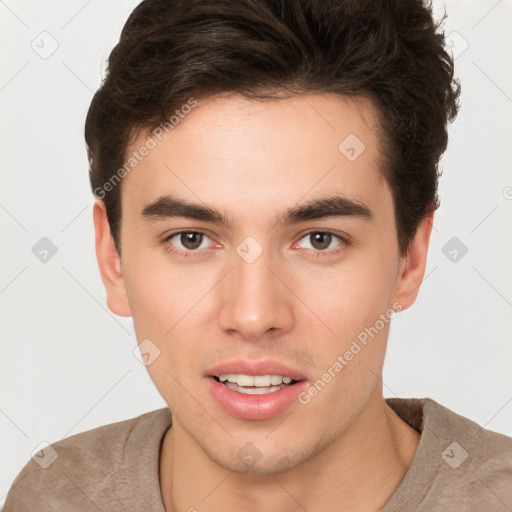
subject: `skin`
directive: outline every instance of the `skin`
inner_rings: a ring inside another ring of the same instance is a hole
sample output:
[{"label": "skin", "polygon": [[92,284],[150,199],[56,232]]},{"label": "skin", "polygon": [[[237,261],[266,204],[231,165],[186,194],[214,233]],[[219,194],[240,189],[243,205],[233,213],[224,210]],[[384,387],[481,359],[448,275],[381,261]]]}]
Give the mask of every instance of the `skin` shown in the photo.
[{"label": "skin", "polygon": [[[278,417],[261,421],[238,419],[225,412],[207,391],[205,373],[213,365],[237,357],[253,360],[271,358],[298,370],[314,384],[351,345],[353,340],[387,311],[405,309],[414,302],[424,274],[433,214],[423,220],[405,255],[399,255],[392,195],[380,169],[381,157],[376,117],[370,101],[317,94],[262,102],[222,94],[199,103],[122,181],[121,258],[112,241],[103,204],[99,200],[94,209],[97,257],[110,309],[117,315],[132,316],[138,341],[148,338],[160,349],[160,355],[148,368],[149,374],[173,413],[173,424],[166,434],[161,451],[160,478],[163,500],[167,511],[189,510],[212,511],[248,510],[373,511],[383,506],[403,479],[421,437],[384,403],[381,380],[389,323],[306,405],[297,404]],[[364,204],[372,211],[372,217],[343,216],[309,220],[292,225],[274,226],[273,222],[285,209],[335,193]],[[221,210],[232,222],[229,227],[180,217],[149,219],[140,214],[146,205],[166,194]],[[337,148],[348,134],[355,134],[367,147],[355,161],[349,161]],[[179,230],[203,232],[206,236],[192,258],[183,256],[190,249],[179,236],[163,241]],[[264,249],[260,256],[249,265],[235,249],[249,235]],[[249,469],[237,455],[246,442],[255,445],[261,458]],[[319,248],[310,232],[330,232],[350,238],[348,245],[333,237],[327,249]],[[134,151],[146,141],[147,133],[140,133],[129,149]]]}]

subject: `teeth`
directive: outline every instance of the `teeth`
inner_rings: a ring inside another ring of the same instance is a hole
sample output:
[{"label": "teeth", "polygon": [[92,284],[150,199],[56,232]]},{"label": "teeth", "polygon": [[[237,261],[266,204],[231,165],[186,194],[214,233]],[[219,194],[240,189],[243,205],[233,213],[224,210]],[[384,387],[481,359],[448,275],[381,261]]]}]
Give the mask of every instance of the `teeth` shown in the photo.
[{"label": "teeth", "polygon": [[285,377],[277,375],[262,375],[254,376],[239,374],[223,374],[218,377],[221,382],[227,382],[235,384],[239,386],[268,388],[272,386],[278,386],[282,384],[290,384],[292,380],[290,377]]},{"label": "teeth", "polygon": [[236,375],[236,384],[239,386],[253,386],[254,384],[254,378],[253,376],[243,375]]},{"label": "teeth", "polygon": [[284,385],[279,386],[261,387],[242,387],[232,383],[228,382],[227,381],[226,386],[231,390],[239,392],[243,394],[256,395],[261,395],[271,393],[280,390]]},{"label": "teeth", "polygon": [[271,376],[269,375],[266,375],[262,376],[254,376],[253,379],[253,383],[252,385],[256,387],[269,387],[271,384]]}]

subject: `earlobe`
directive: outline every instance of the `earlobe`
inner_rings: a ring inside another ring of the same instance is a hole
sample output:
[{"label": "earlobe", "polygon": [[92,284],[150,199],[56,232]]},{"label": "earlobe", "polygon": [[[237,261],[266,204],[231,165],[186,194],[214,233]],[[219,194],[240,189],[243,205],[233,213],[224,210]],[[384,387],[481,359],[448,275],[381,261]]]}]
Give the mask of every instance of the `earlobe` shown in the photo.
[{"label": "earlobe", "polygon": [[127,297],[124,281],[121,270],[121,264],[120,257],[111,235],[108,219],[103,201],[98,200],[94,205],[93,212],[93,217],[95,232],[95,239],[96,255],[101,276],[107,295],[107,305],[114,314],[121,316],[131,316],[131,313]]},{"label": "earlobe", "polygon": [[410,242],[406,255],[402,257],[399,266],[399,272],[397,285],[394,298],[395,302],[400,304],[402,310],[406,309],[412,305],[416,299],[425,273],[426,263],[429,244],[433,223],[434,212],[430,212],[421,222],[413,238]]}]

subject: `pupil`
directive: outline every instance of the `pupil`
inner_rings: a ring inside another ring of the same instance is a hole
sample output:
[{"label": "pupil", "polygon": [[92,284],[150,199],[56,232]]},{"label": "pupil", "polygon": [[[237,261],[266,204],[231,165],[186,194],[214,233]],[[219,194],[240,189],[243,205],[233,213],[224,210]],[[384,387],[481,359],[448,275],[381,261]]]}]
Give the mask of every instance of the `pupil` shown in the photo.
[{"label": "pupil", "polygon": [[331,235],[328,233],[323,233],[319,232],[312,235],[313,236],[313,240],[312,245],[317,249],[325,249],[330,245],[331,239]]},{"label": "pupil", "polygon": [[182,239],[180,240],[184,247],[188,249],[196,249],[201,245],[202,239],[202,234],[200,233],[182,233],[180,238]]}]

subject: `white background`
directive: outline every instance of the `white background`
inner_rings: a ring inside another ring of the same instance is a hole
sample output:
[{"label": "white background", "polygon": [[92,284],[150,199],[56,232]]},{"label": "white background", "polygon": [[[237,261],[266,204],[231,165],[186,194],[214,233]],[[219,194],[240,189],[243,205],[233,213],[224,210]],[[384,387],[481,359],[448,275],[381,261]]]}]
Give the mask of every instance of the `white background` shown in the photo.
[{"label": "white background", "polygon": [[[89,188],[83,130],[85,116],[94,90],[99,86],[103,65],[136,1],[73,0],[36,2],[8,0],[0,3],[1,73],[0,77],[1,135],[1,160],[0,219],[2,232],[0,282],[2,335],[0,425],[1,431],[0,504],[11,483],[41,441],[52,442],[94,427],[129,418],[165,406],[142,366],[132,353],[136,343],[130,319],[115,318],[105,307],[105,295],[96,266],[91,215],[93,199]],[[456,72],[463,85],[461,113],[450,131],[449,148],[442,161],[443,174],[440,186],[442,204],[435,221],[425,282],[415,307],[394,319],[384,374],[385,396],[429,397],[495,431],[512,434],[512,264],[512,148],[511,0],[446,1],[448,38],[454,45]],[[48,237],[59,250],[46,264],[35,257],[31,248],[43,237]],[[443,254],[442,247],[455,236],[469,249],[455,264]],[[44,60],[30,45],[43,48],[49,51],[56,40],[59,48]],[[446,4],[435,2],[436,13]]]}]

